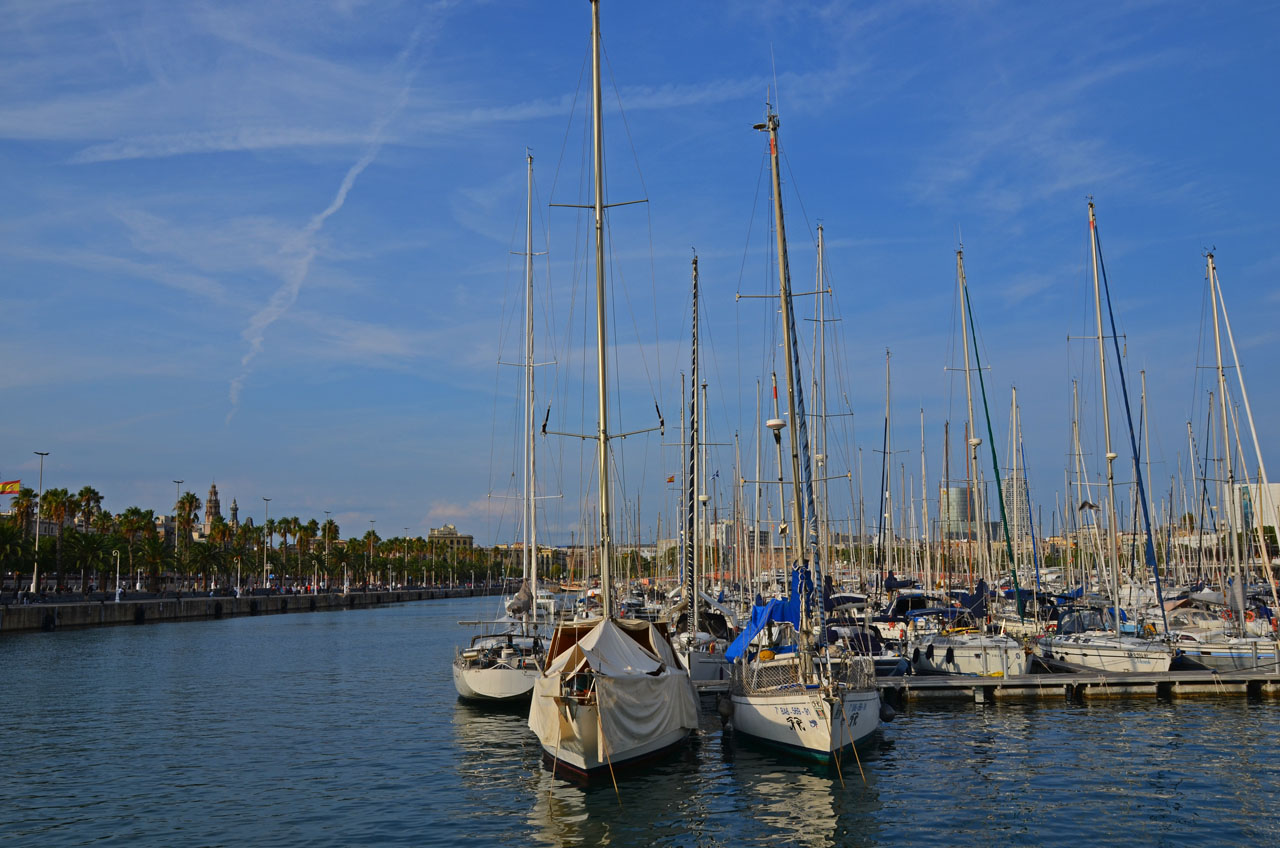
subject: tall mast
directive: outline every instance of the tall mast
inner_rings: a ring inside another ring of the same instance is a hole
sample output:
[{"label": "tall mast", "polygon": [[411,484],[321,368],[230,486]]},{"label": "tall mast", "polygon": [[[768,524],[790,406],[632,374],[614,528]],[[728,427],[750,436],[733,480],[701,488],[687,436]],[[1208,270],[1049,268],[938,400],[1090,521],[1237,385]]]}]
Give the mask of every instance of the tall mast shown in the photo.
[{"label": "tall mast", "polygon": [[[1230,538],[1231,562],[1233,588],[1231,604],[1237,616],[1242,616],[1244,599],[1241,576],[1240,549],[1234,513],[1234,505],[1236,501],[1235,480],[1228,417],[1225,372],[1223,361],[1216,292],[1216,285],[1214,289],[1213,318],[1214,340],[1216,352],[1216,366],[1223,451],[1225,496],[1222,500],[1224,514],[1227,520],[1227,531]],[[1207,273],[1213,275],[1213,253],[1207,253]]]},{"label": "tall mast", "polygon": [[796,392],[796,369],[794,349],[795,345],[787,248],[781,195],[777,132],[779,124],[778,117],[769,109],[764,127],[769,133],[780,295],[782,315],[783,345],[785,351],[786,377],[792,476],[792,538],[794,542],[794,557],[797,564],[804,562],[805,505],[802,501],[800,463],[800,430],[806,423],[797,415]]},{"label": "tall mast", "polygon": [[689,441],[685,479],[685,508],[684,525],[687,542],[684,563],[684,581],[683,592],[688,610],[686,617],[688,634],[697,633],[696,610],[697,588],[698,584],[697,567],[701,547],[697,523],[697,494],[700,486],[698,455],[699,436],[698,397],[698,262],[695,254],[692,261],[691,364],[689,407]]},{"label": "tall mast", "polygon": [[[1258,465],[1259,498],[1255,499],[1254,509],[1259,537],[1259,544],[1264,571],[1268,568],[1269,556],[1265,539],[1264,528],[1268,502],[1271,502],[1271,511],[1275,511],[1276,505],[1272,499],[1269,481],[1259,444],[1253,417],[1244,380],[1242,367],[1238,355],[1213,257],[1211,252],[1208,257],[1210,280],[1216,302],[1221,305],[1223,322],[1231,351],[1245,411],[1250,428],[1252,441]],[[1280,597],[1277,593],[1276,581],[1268,579],[1274,606],[1280,609]]]},{"label": "tall mast", "polygon": [[604,238],[603,133],[599,9],[599,0],[590,0],[592,7],[593,136],[594,182],[594,217],[595,233],[598,405],[597,456],[599,486],[599,548],[601,583],[600,598],[604,615],[612,617],[610,574],[612,551],[611,522],[611,501],[608,442],[607,355],[607,331]]},{"label": "tall mast", "polygon": [[525,495],[524,576],[529,582],[532,599],[533,619],[536,625],[538,611],[537,598],[536,502],[535,481],[534,359],[534,341],[532,207],[533,155],[527,152],[527,190],[525,270],[526,277],[525,402],[525,432],[526,436]]},{"label": "tall mast", "polygon": [[1105,347],[1101,310],[1101,297],[1098,268],[1098,252],[1095,211],[1094,205],[1091,200],[1088,205],[1095,302],[1097,336],[1099,349],[1101,402],[1104,426],[1108,504],[1108,524],[1107,555],[1112,579],[1114,618],[1114,625],[1118,636],[1120,632],[1118,607],[1119,601],[1117,546],[1119,538],[1115,500],[1113,464],[1117,456],[1112,446],[1110,425]]}]

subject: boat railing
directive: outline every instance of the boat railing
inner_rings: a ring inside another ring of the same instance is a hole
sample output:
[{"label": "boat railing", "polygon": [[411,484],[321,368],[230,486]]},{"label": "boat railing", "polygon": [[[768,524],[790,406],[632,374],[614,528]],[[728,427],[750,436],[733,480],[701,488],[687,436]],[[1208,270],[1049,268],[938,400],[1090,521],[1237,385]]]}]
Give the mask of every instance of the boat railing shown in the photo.
[{"label": "boat railing", "polygon": [[815,661],[811,654],[795,653],[763,661],[737,662],[734,667],[731,688],[733,694],[751,695],[783,693],[818,688],[825,682],[833,686],[855,689],[875,687],[875,661],[869,657],[850,655]]}]

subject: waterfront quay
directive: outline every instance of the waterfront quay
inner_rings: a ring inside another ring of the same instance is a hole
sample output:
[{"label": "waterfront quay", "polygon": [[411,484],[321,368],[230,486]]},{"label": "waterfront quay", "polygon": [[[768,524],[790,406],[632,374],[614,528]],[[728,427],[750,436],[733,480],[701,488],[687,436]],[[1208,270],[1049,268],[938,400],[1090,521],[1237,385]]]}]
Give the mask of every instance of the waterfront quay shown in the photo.
[{"label": "waterfront quay", "polygon": [[118,602],[104,595],[100,599],[24,604],[7,603],[0,606],[0,633],[31,631],[53,631],[58,629],[206,620],[259,615],[312,612],[331,612],[439,599],[475,597],[502,594],[501,583],[489,586],[463,587],[439,587],[312,594],[267,593],[232,596],[167,593],[163,596],[129,597]]}]

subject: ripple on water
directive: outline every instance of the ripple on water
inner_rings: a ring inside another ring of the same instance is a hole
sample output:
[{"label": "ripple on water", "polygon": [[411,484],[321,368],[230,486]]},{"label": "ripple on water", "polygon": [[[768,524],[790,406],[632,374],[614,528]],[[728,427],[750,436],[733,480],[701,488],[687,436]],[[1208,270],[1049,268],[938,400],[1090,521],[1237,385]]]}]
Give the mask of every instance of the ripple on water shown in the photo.
[{"label": "ripple on water", "polygon": [[0,643],[7,710],[0,737],[8,768],[0,771],[0,841],[22,844],[345,846],[490,844],[719,846],[1036,845],[1101,841],[1145,845],[1278,844],[1280,832],[1273,801],[1280,789],[1280,771],[1270,747],[1280,728],[1280,703],[1232,700],[913,706],[875,737],[853,762],[839,773],[744,743],[721,730],[712,699],[705,699],[700,731],[687,747],[638,774],[586,787],[552,778],[540,765],[541,754],[521,709],[485,709],[457,701],[448,664],[467,633],[455,622],[494,613],[494,601],[465,599],[340,613],[251,617],[212,622],[6,636]]}]

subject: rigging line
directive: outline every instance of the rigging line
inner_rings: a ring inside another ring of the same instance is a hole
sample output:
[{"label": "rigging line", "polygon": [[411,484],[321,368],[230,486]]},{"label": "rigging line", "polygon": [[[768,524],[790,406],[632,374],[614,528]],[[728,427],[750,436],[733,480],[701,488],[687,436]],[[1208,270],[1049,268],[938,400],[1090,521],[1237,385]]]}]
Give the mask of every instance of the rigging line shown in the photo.
[{"label": "rigging line", "polygon": [[787,172],[791,179],[791,183],[793,186],[793,194],[800,207],[802,216],[805,220],[806,226],[811,242],[816,242],[816,235],[810,222],[798,187],[798,183],[791,168],[785,149],[780,149],[779,153],[786,167]]},{"label": "rigging line", "polygon": [[[606,48],[602,45],[601,50],[613,89],[622,125],[630,148],[643,195],[647,199],[649,194],[639,159],[638,154],[625,109],[622,103],[620,92],[614,77]],[[658,332],[660,325],[657,303],[656,266],[653,242],[652,211],[648,203],[646,203],[650,266],[650,283],[654,298],[654,324],[655,338],[659,338]],[[661,391],[661,345],[655,350],[656,368],[659,378],[658,390]],[[651,380],[651,394],[653,393]]]},{"label": "rigging line", "polygon": [[578,100],[583,88],[583,82],[590,55],[589,47],[585,52],[576,87],[569,111],[560,153],[554,173],[549,197],[554,198],[555,192],[564,158],[567,151],[567,144],[574,117],[577,109]]},{"label": "rigging line", "polygon": [[[636,312],[630,298],[624,275],[621,270],[615,267],[615,249],[612,228],[606,223],[606,231],[609,243],[609,256],[611,289],[614,289],[614,302],[617,303],[617,290],[621,291],[631,322],[632,328],[635,334],[637,352],[644,368],[652,399],[657,400],[658,396],[655,392],[654,380],[645,351],[645,347],[640,341],[641,337],[636,318]],[[618,309],[613,309],[611,314],[615,322],[614,329],[616,339],[617,327],[616,323]],[[614,356],[616,369],[618,352],[615,344]],[[606,221],[610,214],[606,211]]]}]

